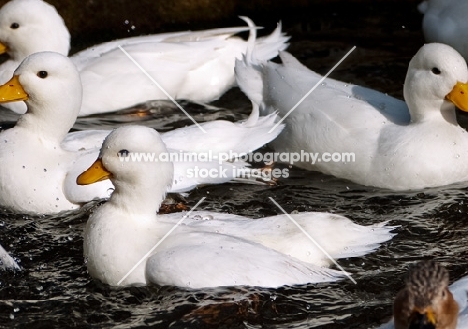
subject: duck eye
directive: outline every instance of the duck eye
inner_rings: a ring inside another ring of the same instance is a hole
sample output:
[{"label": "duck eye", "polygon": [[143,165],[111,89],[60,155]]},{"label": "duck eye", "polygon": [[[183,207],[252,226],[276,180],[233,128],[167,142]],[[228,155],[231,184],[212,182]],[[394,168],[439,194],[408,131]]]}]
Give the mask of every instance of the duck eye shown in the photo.
[{"label": "duck eye", "polygon": [[12,23],[10,27],[10,28],[15,29],[19,28],[21,26],[17,23]]},{"label": "duck eye", "polygon": [[48,76],[48,72],[46,71],[39,71],[37,74],[38,77],[42,79],[44,79]]},{"label": "duck eye", "polygon": [[121,149],[118,153],[118,156],[121,157],[126,157],[128,156],[130,152],[128,150],[124,149],[122,151]]},{"label": "duck eye", "polygon": [[432,70],[432,74],[433,73],[437,75],[438,75],[442,72],[436,67],[432,68],[431,72]]}]

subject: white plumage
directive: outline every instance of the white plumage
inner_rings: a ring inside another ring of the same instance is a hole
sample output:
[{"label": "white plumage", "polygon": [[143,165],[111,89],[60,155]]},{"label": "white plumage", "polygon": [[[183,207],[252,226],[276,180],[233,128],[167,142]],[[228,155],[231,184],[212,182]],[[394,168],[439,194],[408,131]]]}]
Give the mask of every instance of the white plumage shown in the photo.
[{"label": "white plumage", "polygon": [[[197,31],[187,31],[152,35],[122,39],[98,45],[82,51],[70,57],[79,71],[83,86],[83,100],[79,116],[115,111],[132,106],[147,100],[160,99],[168,99],[165,92],[175,99],[183,99],[202,102],[207,102],[217,99],[226,91],[235,85],[234,70],[235,59],[240,57],[247,49],[247,42],[233,35],[249,30],[248,26]],[[11,0],[0,9],[0,42],[5,45],[10,58],[0,66],[0,83],[5,83],[22,60],[35,52],[52,51],[67,55],[70,47],[70,36],[64,23],[54,7],[40,0]],[[257,53],[260,58],[266,60],[276,56],[279,50],[285,50],[288,38],[281,31],[280,25],[272,34],[256,41]],[[165,93],[151,81],[119,47],[120,45],[163,88]],[[19,114],[26,112],[26,106],[19,102],[4,105]],[[18,24],[18,28],[12,28],[13,24]]]},{"label": "white plumage", "polygon": [[[234,285],[252,285],[273,287],[314,282],[332,281],[343,278],[344,273],[318,266],[327,266],[332,262],[293,223],[286,215],[255,219],[240,216],[197,210],[189,214],[179,213],[167,215],[155,215],[172,179],[173,163],[159,163],[157,167],[150,163],[128,161],[123,166],[117,155],[122,150],[127,150],[128,154],[146,152],[158,153],[166,152],[164,143],[156,131],[140,126],[128,126],[115,129],[106,139],[97,162],[103,170],[96,170],[93,166],[79,177],[80,184],[91,184],[96,171],[106,172],[115,185],[115,189],[109,201],[93,212],[87,223],[84,241],[85,259],[90,275],[110,285],[124,285],[153,283],[160,285],[174,285],[193,288]],[[324,213],[309,212],[291,215],[333,258],[362,256],[378,248],[379,244],[392,238],[392,228],[384,223],[362,227],[342,216]],[[184,219],[166,239],[161,240],[183,217]],[[148,252],[152,252],[148,260],[144,257]]]},{"label": "white plumage", "polygon": [[[280,135],[271,145],[279,152],[309,152],[319,154],[337,154],[341,157],[352,153],[354,161],[318,161],[314,163],[302,160],[293,164],[306,169],[316,170],[362,184],[397,190],[414,189],[445,185],[468,180],[468,133],[456,122],[454,101],[460,109],[468,110],[467,95],[468,68],[465,61],[452,47],[441,44],[427,44],[422,47],[410,62],[404,86],[404,94],[406,103],[374,90],[344,83],[333,79],[327,78],[285,118],[286,127]],[[288,53],[280,53],[283,64],[255,62],[247,56],[236,64],[236,72],[241,89],[266,113],[277,111],[280,117],[285,116],[311,88],[319,82],[322,76],[309,70]]]}]

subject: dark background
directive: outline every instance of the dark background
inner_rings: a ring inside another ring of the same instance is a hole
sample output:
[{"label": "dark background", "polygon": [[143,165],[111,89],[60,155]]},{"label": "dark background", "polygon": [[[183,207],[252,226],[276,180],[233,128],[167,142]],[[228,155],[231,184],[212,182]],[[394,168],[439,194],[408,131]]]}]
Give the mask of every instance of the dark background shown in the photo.
[{"label": "dark background", "polygon": [[[373,253],[362,257],[339,260],[340,265],[352,274],[358,285],[346,280],[336,283],[267,289],[241,287],[185,291],[176,287],[114,288],[101,284],[88,275],[83,259],[82,236],[89,209],[52,216],[28,216],[0,210],[0,242],[21,264],[23,271],[17,274],[0,273],[0,328],[144,328],[149,326],[156,328],[294,328],[359,329],[374,328],[391,317],[393,297],[402,286],[410,264],[422,259],[435,258],[449,269],[451,282],[468,274],[468,218],[467,189],[465,183],[425,190],[396,192],[359,185],[319,173],[291,168],[291,177],[279,181],[276,186],[229,184],[196,188],[187,198],[188,205],[193,206],[203,197],[207,197],[200,209],[231,213],[256,218],[280,213],[268,199],[273,198],[287,211],[325,211],[343,215],[362,225],[386,221],[391,225],[399,225],[396,236]],[[312,70],[325,74],[353,45],[358,47],[330,76],[336,79],[369,87],[402,99],[402,88],[409,60],[424,43],[421,27],[422,16],[417,10],[418,1],[391,0],[265,1],[118,1],[56,1],[50,1],[64,18],[72,34],[72,53],[94,44],[119,38],[152,33],[246,25],[236,16],[246,15],[265,28],[261,33],[270,33],[280,19],[286,33],[291,36],[289,51]],[[182,113],[168,102],[148,102],[136,115],[127,113],[107,114],[78,119],[74,129],[90,129],[109,128],[132,122],[166,130],[190,123]],[[235,87],[214,104],[219,111],[211,111],[195,104],[182,103],[198,122],[216,119],[238,120],[247,116],[251,109],[250,101]],[[8,112],[0,109],[3,125]]]}]

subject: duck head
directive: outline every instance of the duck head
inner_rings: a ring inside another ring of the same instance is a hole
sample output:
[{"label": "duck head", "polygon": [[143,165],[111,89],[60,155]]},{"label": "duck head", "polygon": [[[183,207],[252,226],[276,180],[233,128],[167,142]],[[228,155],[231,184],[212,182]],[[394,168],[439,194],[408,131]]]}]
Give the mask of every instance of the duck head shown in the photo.
[{"label": "duck head", "polygon": [[0,87],[0,102],[7,102],[25,100],[28,107],[28,112],[19,118],[16,127],[26,127],[31,131],[36,132],[40,138],[48,139],[60,143],[73,125],[81,108],[82,90],[80,76],[74,65],[68,57],[52,52],[40,52],[27,57],[16,70],[12,79]]},{"label": "duck head", "polygon": [[427,120],[434,120],[434,118],[442,118],[450,123],[457,124],[454,111],[454,105],[464,111],[468,111],[468,70],[466,62],[460,54],[451,47],[447,45],[436,43],[431,43],[423,46],[410,61],[408,70],[404,86],[404,96],[409,108],[412,122],[421,122]]},{"label": "duck head", "polygon": [[45,51],[52,51],[67,55],[70,47],[70,35],[63,20],[54,7],[41,0],[12,0],[4,5],[0,10],[0,53],[8,53],[13,60],[20,61],[33,53]]},{"label": "duck head", "polygon": [[106,179],[110,179],[116,188],[109,202],[132,213],[150,213],[155,214],[164,198],[167,190],[172,185],[174,172],[173,163],[169,161],[167,149],[158,132],[151,128],[140,126],[123,126],[112,131],[104,141],[98,158],[90,168],[77,177],[77,184],[86,185]]},{"label": "duck head", "polygon": [[398,294],[394,303],[394,317],[395,329],[455,329],[457,325],[458,313],[459,308],[452,294],[448,288],[449,280],[449,276],[447,270],[439,264],[433,261],[426,261],[416,264],[411,270],[406,285]]}]

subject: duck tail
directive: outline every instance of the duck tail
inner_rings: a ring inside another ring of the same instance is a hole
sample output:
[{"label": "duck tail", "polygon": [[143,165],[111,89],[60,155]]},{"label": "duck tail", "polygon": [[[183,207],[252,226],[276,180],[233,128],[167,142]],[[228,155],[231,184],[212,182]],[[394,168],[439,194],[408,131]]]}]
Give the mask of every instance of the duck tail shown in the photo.
[{"label": "duck tail", "polygon": [[249,28],[249,34],[247,42],[247,47],[245,55],[248,59],[249,62],[252,62],[252,55],[254,50],[255,44],[257,37],[257,30],[258,28],[253,21],[249,18],[245,16],[238,16],[247,23]]},{"label": "duck tail", "polygon": [[285,50],[289,45],[288,41],[291,38],[281,31],[282,27],[282,23],[278,21],[277,27],[270,35],[263,37],[257,39],[255,43],[255,54],[256,60],[260,62],[265,61],[277,56],[279,52]]},{"label": "duck tail", "polygon": [[348,245],[345,251],[341,250],[339,254],[332,255],[332,257],[338,258],[357,257],[363,256],[378,249],[381,244],[392,239],[397,233],[391,232],[400,226],[391,226],[387,225],[388,221],[383,222],[367,226],[356,226],[354,233],[362,236],[353,241],[348,241]]},{"label": "duck tail", "polygon": [[263,91],[262,68],[261,64],[258,64],[254,52],[254,38],[255,38],[252,28],[249,38],[247,52],[243,54],[241,59],[236,59],[235,68],[235,73],[236,81],[240,89],[244,92],[254,105],[254,109],[252,113],[257,112],[263,101]]},{"label": "duck tail", "polygon": [[[246,53],[242,55],[242,59],[236,59],[235,70],[236,81],[240,89],[245,93],[252,103],[252,111],[249,117],[244,124],[247,126],[253,126],[257,125],[261,114],[262,115],[272,114],[273,110],[269,109],[265,109],[265,105],[263,101],[263,64],[271,58],[278,55],[278,53],[286,48],[288,44],[286,42],[290,39],[281,32],[281,23],[278,23],[278,26],[273,33],[264,38],[256,39],[257,33],[257,28],[252,20],[247,17],[242,16],[241,18],[248,24],[250,32],[248,40]],[[277,118],[276,113],[272,117]],[[282,129],[282,127],[275,127]]]},{"label": "duck tail", "polygon": [[270,35],[263,37],[257,39],[257,29],[259,29],[250,18],[243,16],[238,16],[248,24],[249,30],[249,35],[247,43],[247,49],[246,53],[250,61],[254,61],[257,63],[266,61],[277,56],[279,52],[285,50],[289,45],[288,41],[291,38],[282,31],[282,23],[278,21],[277,27]]},{"label": "duck tail", "polygon": [[265,116],[259,116],[255,123],[248,125],[244,122],[244,127],[249,129],[249,133],[245,135],[243,141],[238,144],[243,146],[243,150],[238,153],[249,152],[255,150],[269,143],[275,139],[281,132],[284,128],[284,124],[277,124],[278,119],[278,115],[276,113],[272,113]]}]

